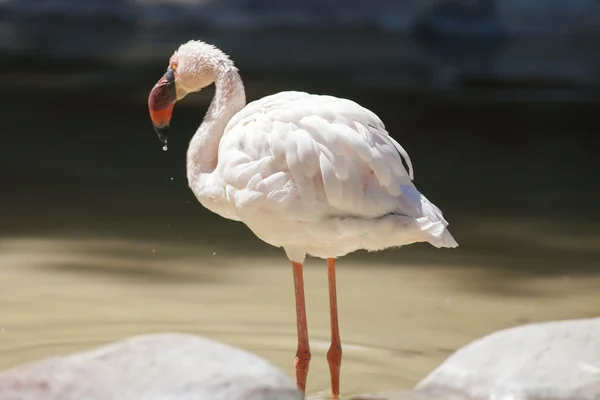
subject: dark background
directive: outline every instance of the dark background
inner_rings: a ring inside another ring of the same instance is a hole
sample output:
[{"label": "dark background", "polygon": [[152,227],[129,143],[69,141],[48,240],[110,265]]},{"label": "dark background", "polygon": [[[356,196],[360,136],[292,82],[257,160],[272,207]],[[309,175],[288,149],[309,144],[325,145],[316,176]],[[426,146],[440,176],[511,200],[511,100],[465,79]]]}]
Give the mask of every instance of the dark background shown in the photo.
[{"label": "dark background", "polygon": [[229,252],[278,255],[286,263],[284,253],[259,241],[241,224],[221,219],[198,205],[185,180],[185,150],[213,95],[212,87],[185,100],[175,108],[169,152],[163,152],[150,124],[146,97],[180,43],[197,38],[217,45],[234,59],[246,84],[248,101],[282,90],[302,90],[348,97],[375,111],[413,158],[417,186],[442,209],[461,248],[445,252],[420,244],[376,255],[353,255],[373,262],[378,256],[400,263],[405,260],[516,269],[531,274],[595,273],[600,270],[599,190],[598,185],[600,54],[600,2],[579,0],[454,0],[334,0],[329,1],[227,0],[217,1],[157,0],[58,0],[52,1],[0,0],[0,83],[2,134],[0,145],[0,234],[6,237],[21,235],[133,236],[204,243]]}]

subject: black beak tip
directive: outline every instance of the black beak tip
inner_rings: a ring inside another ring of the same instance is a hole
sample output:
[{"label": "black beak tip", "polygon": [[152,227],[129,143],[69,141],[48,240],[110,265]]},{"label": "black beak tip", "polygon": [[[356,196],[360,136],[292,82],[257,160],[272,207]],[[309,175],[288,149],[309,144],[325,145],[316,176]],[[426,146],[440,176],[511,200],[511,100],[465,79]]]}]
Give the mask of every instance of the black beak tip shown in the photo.
[{"label": "black beak tip", "polygon": [[155,126],[154,129],[157,134],[158,138],[162,143],[166,145],[169,131],[169,127],[170,126],[167,125],[160,127]]}]

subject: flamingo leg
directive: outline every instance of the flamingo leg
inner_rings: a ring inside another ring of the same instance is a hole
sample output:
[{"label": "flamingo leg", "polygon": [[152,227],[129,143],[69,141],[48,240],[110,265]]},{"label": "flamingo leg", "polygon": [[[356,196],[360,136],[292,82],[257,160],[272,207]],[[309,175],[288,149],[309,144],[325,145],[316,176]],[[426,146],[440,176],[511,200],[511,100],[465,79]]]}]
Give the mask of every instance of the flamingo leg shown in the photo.
[{"label": "flamingo leg", "polygon": [[331,345],[327,354],[327,358],[330,371],[332,395],[333,399],[338,399],[340,393],[339,389],[340,371],[342,355],[342,350],[339,332],[337,301],[335,266],[335,259],[329,257],[327,261],[328,269],[329,297],[330,305],[331,342]]},{"label": "flamingo leg", "polygon": [[302,392],[305,392],[308,370],[311,357],[308,334],[305,301],[303,275],[303,265],[300,263],[292,262],[295,296],[297,324],[297,336],[298,340],[296,357],[294,361],[295,367],[297,385]]}]

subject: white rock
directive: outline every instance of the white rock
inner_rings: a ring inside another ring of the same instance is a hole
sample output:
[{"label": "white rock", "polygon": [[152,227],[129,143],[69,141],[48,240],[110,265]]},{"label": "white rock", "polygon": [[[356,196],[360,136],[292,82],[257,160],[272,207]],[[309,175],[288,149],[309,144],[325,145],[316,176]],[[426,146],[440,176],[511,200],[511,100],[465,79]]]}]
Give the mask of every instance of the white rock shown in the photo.
[{"label": "white rock", "polygon": [[89,351],[35,362],[0,373],[0,399],[5,400],[237,400],[299,400],[304,398],[293,382],[279,369],[260,357],[245,351],[198,336],[168,333],[137,336]]},{"label": "white rock", "polygon": [[437,398],[443,395],[455,398],[486,400],[562,400],[570,399],[585,400],[600,399],[600,318],[551,322],[526,325],[499,331],[477,340],[460,349],[450,357],[416,386],[415,391],[428,394]]}]

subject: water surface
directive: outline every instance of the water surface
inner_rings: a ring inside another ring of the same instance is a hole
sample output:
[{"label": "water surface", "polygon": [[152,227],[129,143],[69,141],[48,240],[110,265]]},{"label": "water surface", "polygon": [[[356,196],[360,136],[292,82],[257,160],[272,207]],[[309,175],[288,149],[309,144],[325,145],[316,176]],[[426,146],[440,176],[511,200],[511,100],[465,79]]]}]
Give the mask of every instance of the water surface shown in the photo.
[{"label": "water surface", "polygon": [[[204,110],[182,107],[175,111],[173,139],[166,154],[151,131],[143,101],[128,105],[104,103],[31,103],[8,106],[1,111],[7,134],[0,152],[2,185],[0,240],[0,369],[57,354],[81,350],[136,334],[173,331],[196,333],[253,351],[275,363],[292,376],[296,336],[291,269],[283,252],[259,241],[242,224],[224,220],[202,209],[186,186],[184,169],[185,147]],[[445,112],[440,107],[411,105],[396,99],[364,98],[365,102],[382,116],[391,132],[405,145],[415,164],[417,185],[443,210],[461,247],[443,251],[424,244],[373,254],[358,252],[338,261],[338,288],[341,335],[343,340],[342,389],[345,395],[410,388],[460,346],[496,330],[529,322],[597,316],[600,293],[600,233],[597,228],[598,190],[592,185],[599,169],[587,161],[597,140],[589,135],[584,112],[579,109],[500,108],[476,109],[471,105]],[[308,382],[309,394],[328,393],[329,378],[325,354],[328,348],[329,328],[326,267],[323,260],[309,259],[305,271],[309,331],[313,353]]]}]

